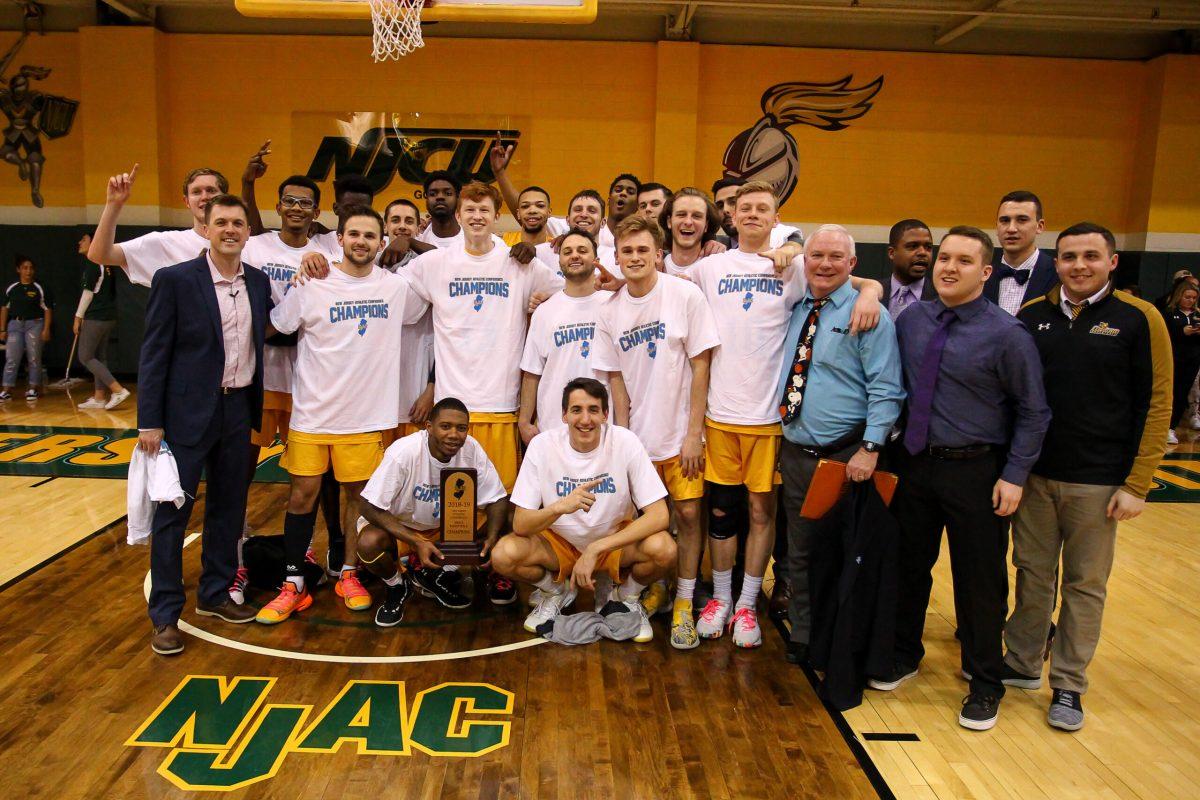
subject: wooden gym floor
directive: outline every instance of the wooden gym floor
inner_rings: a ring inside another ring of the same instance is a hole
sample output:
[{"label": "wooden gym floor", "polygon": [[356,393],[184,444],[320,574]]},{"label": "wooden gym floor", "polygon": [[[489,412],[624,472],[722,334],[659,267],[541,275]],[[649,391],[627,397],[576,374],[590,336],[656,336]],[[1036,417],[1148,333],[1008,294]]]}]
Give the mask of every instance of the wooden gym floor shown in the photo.
[{"label": "wooden gym floor", "polygon": [[[234,797],[527,797],[1120,798],[1198,797],[1194,766],[1200,762],[1200,730],[1193,713],[1200,697],[1200,504],[1153,502],[1139,519],[1121,526],[1101,645],[1091,669],[1086,728],[1074,735],[1053,731],[1043,721],[1050,691],[1009,690],[995,730],[971,734],[955,724],[965,685],[960,679],[946,557],[939,561],[920,677],[891,694],[869,692],[863,705],[842,715],[825,709],[804,672],[783,662],[782,638],[768,624],[761,650],[741,653],[722,639],[685,654],[668,647],[664,617],[655,618],[656,640],[648,645],[609,642],[572,649],[538,642],[520,628],[524,605],[496,610],[482,600],[465,612],[447,612],[422,597],[411,600],[402,628],[379,632],[368,614],[350,614],[326,586],[311,611],[277,628],[234,626],[194,615],[189,595],[185,654],[168,660],[150,653],[144,595],[148,551],[125,545],[125,482],[111,478],[128,457],[128,436],[104,432],[134,428],[134,401],[114,412],[77,411],[87,389],[58,392],[31,406],[19,400],[0,408],[0,723],[0,782],[10,794],[70,798],[192,797],[234,785]],[[250,524],[259,533],[281,531],[285,485],[259,482],[251,490]],[[1200,485],[1200,445],[1184,443],[1158,477],[1181,499]],[[199,570],[197,543],[184,551],[190,589]]]}]

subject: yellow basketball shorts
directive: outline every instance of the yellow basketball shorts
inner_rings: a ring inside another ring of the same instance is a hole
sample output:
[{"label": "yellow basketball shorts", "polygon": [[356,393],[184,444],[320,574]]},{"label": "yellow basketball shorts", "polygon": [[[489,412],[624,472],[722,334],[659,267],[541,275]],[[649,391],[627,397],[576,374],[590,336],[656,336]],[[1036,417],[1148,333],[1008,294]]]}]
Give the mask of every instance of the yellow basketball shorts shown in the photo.
[{"label": "yellow basketball shorts", "polygon": [[382,459],[383,451],[381,432],[373,432],[346,434],[314,434],[291,430],[289,434],[284,459],[288,473],[297,476],[312,476],[323,475],[332,463],[335,479],[341,483],[359,482],[368,480]]},{"label": "yellow basketball shorts", "polygon": [[[538,533],[549,545],[553,551],[559,563],[559,568],[555,581],[561,583],[570,577],[577,561],[582,554],[575,546],[551,530],[545,530]],[[597,563],[597,571],[603,570],[607,572],[615,584],[621,583],[620,568],[621,549],[619,548],[608,553],[602,560]],[[629,522],[623,522],[619,527],[624,527]]]},{"label": "yellow basketball shorts", "polygon": [[771,492],[780,481],[777,470],[779,444],[782,433],[779,425],[742,426],[716,422],[706,418],[705,428],[706,448],[705,480],[722,485],[745,485],[749,491],[762,493]]},{"label": "yellow basketball shorts", "polygon": [[251,443],[261,448],[270,447],[275,443],[276,439],[286,444],[288,437],[292,404],[291,395],[285,392],[264,391],[262,418],[259,430],[251,432]]},{"label": "yellow basketball shorts", "polygon": [[669,498],[674,501],[682,501],[702,498],[704,494],[704,474],[698,475],[692,478],[685,477],[681,465],[681,457],[676,457],[653,463],[657,473],[667,489]]},{"label": "yellow basketball shorts", "polygon": [[519,437],[517,423],[517,413],[471,413],[469,434],[477,440],[493,464],[506,490],[511,493],[517,476],[519,465]]},{"label": "yellow basketball shorts", "polygon": [[424,430],[425,426],[412,423],[400,423],[395,429],[386,430],[381,432],[382,438],[382,445],[385,449],[396,441],[419,431]]}]

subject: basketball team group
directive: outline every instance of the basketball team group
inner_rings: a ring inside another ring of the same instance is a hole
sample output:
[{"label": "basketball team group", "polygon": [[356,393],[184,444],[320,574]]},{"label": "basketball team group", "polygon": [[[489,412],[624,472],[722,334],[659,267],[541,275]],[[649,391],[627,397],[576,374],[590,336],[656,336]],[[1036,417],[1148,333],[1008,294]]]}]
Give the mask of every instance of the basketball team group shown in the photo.
[{"label": "basketball team group", "polygon": [[[1083,727],[1087,669],[1098,643],[1118,522],[1139,516],[1195,375],[1179,377],[1181,345],[1200,341],[1194,280],[1180,279],[1164,311],[1114,286],[1117,241],[1102,224],[1083,221],[1063,227],[1052,252],[1038,250],[1043,202],[1029,190],[999,197],[994,231],[959,224],[935,242],[929,226],[915,217],[892,226],[886,251],[893,271],[884,282],[857,277],[855,240],[837,223],[802,232],[783,224],[772,184],[724,178],[708,192],[616,176],[606,193],[583,188],[561,208],[541,186],[514,187],[507,171],[513,148],[496,143],[487,157],[494,183],[466,182],[445,170],[428,173],[419,198],[382,203],[363,176],[341,175],[334,183],[335,231],[317,221],[329,198],[305,175],[282,179],[274,199],[281,228],[264,230],[254,191],[267,170],[269,142],[249,160],[237,195],[215,169],[194,169],[181,185],[194,225],[117,242],[118,218],[136,191],[137,169],[113,176],[87,258],[150,288],[136,392],[139,447],[154,480],[176,476],[184,497],[154,508],[150,536],[152,649],[163,656],[182,652],[183,538],[203,471],[206,482],[197,614],[235,623],[293,626],[316,601],[373,613],[378,627],[396,626],[416,594],[454,610],[469,606],[468,580],[498,606],[516,602],[518,583],[531,585],[525,629],[538,636],[563,620],[580,594],[640,642],[651,641],[659,612],[672,648],[759,647],[771,611],[790,623],[787,662],[833,669],[809,577],[814,553],[855,525],[869,545],[851,567],[873,575],[888,558],[893,576],[869,634],[887,647],[859,666],[863,684],[890,692],[918,675],[933,569],[946,531],[963,676],[970,684],[957,719],[970,730],[994,727],[1006,687],[1039,688],[1048,652],[1049,724],[1069,731]],[[247,603],[247,497],[262,450],[279,444],[290,481],[278,576],[257,611]],[[441,553],[441,477],[445,469],[474,470],[480,567],[458,568]],[[806,511],[808,489],[832,461],[845,482],[842,502],[819,517]],[[325,554],[312,547],[319,512],[329,532]],[[499,237],[496,222],[507,206],[520,228]],[[896,474],[895,494],[882,499],[876,472]],[[696,591],[707,544],[712,588]],[[1017,580],[1009,609],[1009,539]],[[770,611],[761,585],[773,560]],[[333,596],[313,590],[329,579]]]}]

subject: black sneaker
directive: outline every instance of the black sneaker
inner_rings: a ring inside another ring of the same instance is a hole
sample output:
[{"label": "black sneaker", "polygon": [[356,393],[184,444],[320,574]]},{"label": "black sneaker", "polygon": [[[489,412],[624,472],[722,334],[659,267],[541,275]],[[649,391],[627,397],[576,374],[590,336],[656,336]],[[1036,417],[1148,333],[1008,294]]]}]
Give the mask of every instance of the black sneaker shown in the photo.
[{"label": "black sneaker", "polygon": [[1053,689],[1053,698],[1048,711],[1048,723],[1053,727],[1068,731],[1076,731],[1083,727],[1084,719],[1080,693],[1071,690]]},{"label": "black sneaker", "polygon": [[385,596],[375,615],[375,624],[380,627],[392,627],[400,623],[403,618],[405,605],[410,595],[410,590],[407,579],[402,574],[400,583],[394,586],[385,585]]},{"label": "black sneaker", "polygon": [[512,580],[493,571],[489,576],[488,585],[488,596],[491,603],[498,606],[509,605],[517,599],[517,588]]},{"label": "black sneaker", "polygon": [[437,567],[428,567],[416,570],[412,573],[414,582],[417,588],[423,595],[434,599],[444,607],[452,609],[463,609],[469,607],[471,601],[454,588],[457,583],[456,576]]},{"label": "black sneaker", "polygon": [[891,691],[897,688],[904,682],[918,675],[918,668],[896,662],[889,674],[868,679],[868,686],[873,689],[884,691]]},{"label": "black sneaker", "polygon": [[1004,661],[1001,668],[1001,681],[1004,685],[1024,689],[1035,690],[1040,688],[1042,683],[1042,679],[1040,674],[1035,676],[1025,675],[1016,671]]},{"label": "black sneaker", "polygon": [[994,696],[981,693],[971,693],[963,700],[963,706],[958,719],[960,725],[971,730],[982,731],[991,729],[997,722],[1000,699]]}]

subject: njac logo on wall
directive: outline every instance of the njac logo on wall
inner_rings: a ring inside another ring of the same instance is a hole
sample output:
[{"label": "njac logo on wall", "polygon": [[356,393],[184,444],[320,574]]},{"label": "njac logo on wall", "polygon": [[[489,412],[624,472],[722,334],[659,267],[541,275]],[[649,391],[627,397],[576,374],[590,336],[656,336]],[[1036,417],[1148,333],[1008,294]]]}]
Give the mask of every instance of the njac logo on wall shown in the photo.
[{"label": "njac logo on wall", "polygon": [[781,205],[789,198],[798,181],[799,155],[797,143],[786,128],[799,124],[809,125],[825,131],[839,131],[847,127],[847,123],[865,115],[872,107],[872,100],[883,86],[883,75],[861,86],[851,86],[853,75],[848,75],[839,80],[827,83],[792,82],[776,84],[765,91],[760,100],[763,116],[754,125],[735,136],[727,147],[723,159],[724,177],[746,180],[761,180],[772,184]]},{"label": "njac logo on wall", "polygon": [[406,183],[420,187],[429,173],[444,168],[464,184],[474,180],[490,183],[495,180],[488,156],[489,151],[497,141],[504,147],[517,146],[522,132],[513,126],[489,127],[471,125],[438,127],[412,122],[407,116],[401,125],[391,120],[396,115],[355,114],[350,121],[336,120],[337,135],[329,133],[330,119],[326,116],[303,115],[306,128],[315,124],[320,128],[320,139],[306,172],[307,176],[319,182],[349,174],[364,175],[377,193],[388,187],[397,176]]}]

